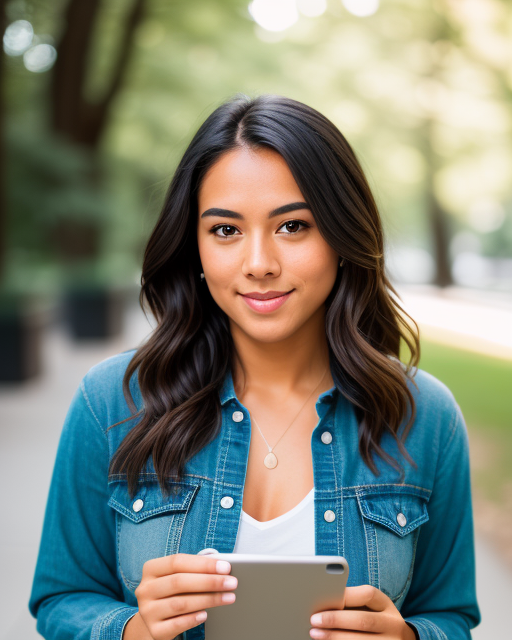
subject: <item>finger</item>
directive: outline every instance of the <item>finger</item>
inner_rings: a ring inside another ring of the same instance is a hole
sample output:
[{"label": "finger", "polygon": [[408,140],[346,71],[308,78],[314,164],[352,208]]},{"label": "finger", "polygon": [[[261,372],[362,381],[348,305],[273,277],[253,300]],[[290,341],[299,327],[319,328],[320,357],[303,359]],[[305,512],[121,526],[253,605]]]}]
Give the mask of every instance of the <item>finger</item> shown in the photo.
[{"label": "finger", "polygon": [[167,620],[162,620],[151,625],[150,633],[155,640],[168,640],[177,636],[186,631],[204,622],[207,618],[207,611],[195,611],[195,612],[180,616]]},{"label": "finger", "polygon": [[139,596],[144,595],[153,599],[167,598],[176,594],[218,592],[228,590],[236,589],[238,582],[236,576],[213,574],[183,573],[177,573],[153,579],[139,589]]},{"label": "finger", "polygon": [[236,595],[232,592],[218,592],[220,593],[197,594],[187,594],[159,600],[151,602],[151,610],[145,612],[150,614],[151,618],[161,621],[195,612],[197,613],[206,609],[232,604],[236,599]]},{"label": "finger", "polygon": [[335,610],[321,613],[321,621],[312,623],[315,627],[325,629],[354,631],[370,633],[382,633],[388,630],[389,626],[388,616],[385,614],[360,610]]},{"label": "finger", "polygon": [[358,632],[342,631],[336,630],[332,630],[316,629],[310,629],[310,637],[316,640],[363,640],[368,637]]},{"label": "finger", "polygon": [[211,574],[216,573],[223,574],[227,574],[231,571],[231,567],[230,563],[223,560],[219,560],[206,556],[200,556],[193,554],[174,554],[172,555],[153,559],[146,562],[143,567],[143,576],[159,577],[176,573],[204,573]]},{"label": "finger", "polygon": [[345,608],[359,608],[365,606],[374,611],[384,611],[389,605],[391,601],[383,592],[376,588],[369,585],[361,585],[363,586],[351,587],[347,587],[345,591]]}]

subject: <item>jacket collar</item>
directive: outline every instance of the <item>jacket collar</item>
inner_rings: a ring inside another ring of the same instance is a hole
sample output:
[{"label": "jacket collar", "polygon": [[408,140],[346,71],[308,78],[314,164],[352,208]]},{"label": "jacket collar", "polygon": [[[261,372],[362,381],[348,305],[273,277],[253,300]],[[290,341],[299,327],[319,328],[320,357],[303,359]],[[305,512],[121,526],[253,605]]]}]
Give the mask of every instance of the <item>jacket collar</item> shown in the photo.
[{"label": "jacket collar", "polygon": [[[234,387],[231,369],[229,367],[219,393],[221,405],[223,406],[232,400],[238,401],[234,388]],[[317,403],[330,403],[339,392],[335,385],[333,387],[319,395]]]}]

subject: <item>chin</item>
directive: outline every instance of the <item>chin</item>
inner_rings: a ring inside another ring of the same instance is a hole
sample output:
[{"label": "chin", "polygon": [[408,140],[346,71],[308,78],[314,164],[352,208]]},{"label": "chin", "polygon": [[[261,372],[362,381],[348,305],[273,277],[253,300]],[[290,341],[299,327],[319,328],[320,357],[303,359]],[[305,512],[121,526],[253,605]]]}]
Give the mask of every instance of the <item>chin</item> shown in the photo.
[{"label": "chin", "polygon": [[300,327],[301,326],[294,326],[286,325],[286,322],[278,323],[267,323],[267,326],[262,326],[262,322],[259,327],[253,324],[234,322],[237,328],[254,341],[269,344],[281,342],[293,336]]}]

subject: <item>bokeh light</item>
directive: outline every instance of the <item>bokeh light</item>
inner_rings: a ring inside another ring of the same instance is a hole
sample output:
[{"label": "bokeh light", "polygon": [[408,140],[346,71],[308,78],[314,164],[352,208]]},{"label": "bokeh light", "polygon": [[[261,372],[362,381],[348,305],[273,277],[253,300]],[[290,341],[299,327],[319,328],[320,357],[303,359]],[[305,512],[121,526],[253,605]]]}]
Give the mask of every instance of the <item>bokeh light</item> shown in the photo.
[{"label": "bokeh light", "polygon": [[299,17],[295,0],[254,0],[249,4],[248,8],[251,15],[257,24],[269,31],[282,31],[290,27],[297,21]]},{"label": "bokeh light", "polygon": [[455,282],[460,285],[471,287],[486,287],[492,285],[493,275],[492,263],[484,257],[472,252],[462,252],[455,257],[452,266],[452,274]]},{"label": "bokeh light", "polygon": [[379,7],[379,0],[342,0],[344,7],[351,13],[359,17],[365,17],[375,14]]},{"label": "bokeh light", "polygon": [[489,199],[481,199],[472,204],[468,212],[468,221],[475,230],[481,233],[489,233],[497,230],[501,228],[506,218],[504,207],[497,201]]},{"label": "bokeh light", "polygon": [[297,5],[298,9],[304,16],[311,17],[317,17],[321,15],[326,12],[327,6],[327,0],[297,0]]},{"label": "bokeh light", "polygon": [[25,52],[23,56],[23,61],[25,66],[29,71],[38,73],[48,71],[53,65],[57,57],[56,49],[50,44],[41,43],[32,47]]},{"label": "bokeh light", "polygon": [[435,272],[435,264],[432,256],[427,250],[420,247],[407,246],[395,247],[390,246],[388,251],[387,266],[389,272],[392,278],[404,283],[426,284],[430,282],[434,276]]},{"label": "bokeh light", "polygon": [[32,44],[34,33],[31,23],[25,20],[17,20],[9,25],[6,29],[3,38],[3,44],[5,53],[10,56],[18,56],[23,54]]}]

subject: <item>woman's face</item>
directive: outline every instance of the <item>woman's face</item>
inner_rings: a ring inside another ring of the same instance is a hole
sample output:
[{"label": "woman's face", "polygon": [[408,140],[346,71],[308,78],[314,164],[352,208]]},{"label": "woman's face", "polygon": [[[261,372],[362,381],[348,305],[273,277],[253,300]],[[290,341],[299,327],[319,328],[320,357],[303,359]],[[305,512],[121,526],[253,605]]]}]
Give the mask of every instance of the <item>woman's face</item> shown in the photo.
[{"label": "woman's face", "polygon": [[275,151],[268,149],[252,150],[244,147],[227,152],[209,169],[200,186],[198,197],[198,222],[197,233],[199,252],[206,283],[214,300],[238,329],[259,342],[276,342],[288,338],[308,323],[315,325],[324,312],[324,303],[334,284],[340,258],[321,236],[312,214],[284,159]]}]

